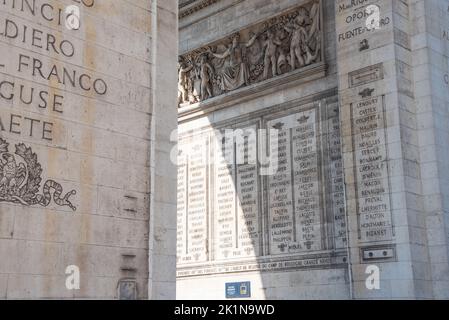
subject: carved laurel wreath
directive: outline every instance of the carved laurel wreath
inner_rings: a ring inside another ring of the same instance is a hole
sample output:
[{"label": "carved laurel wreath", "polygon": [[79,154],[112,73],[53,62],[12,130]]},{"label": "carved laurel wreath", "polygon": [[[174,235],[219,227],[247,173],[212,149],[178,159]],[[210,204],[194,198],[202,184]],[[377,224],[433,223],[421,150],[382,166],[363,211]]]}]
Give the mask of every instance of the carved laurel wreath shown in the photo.
[{"label": "carved laurel wreath", "polygon": [[[40,187],[42,180],[41,176],[43,171],[36,155],[31,148],[22,143],[15,145],[15,156],[9,153],[9,144],[4,139],[0,138],[0,202],[8,202],[27,206],[38,205],[46,207],[51,203],[51,197],[58,206],[67,206],[76,212],[76,208],[68,199],[77,192],[74,189],[61,198],[63,189],[60,184],[52,180],[47,180],[43,188],[43,193],[39,194]],[[19,158],[20,164],[16,163]]]}]

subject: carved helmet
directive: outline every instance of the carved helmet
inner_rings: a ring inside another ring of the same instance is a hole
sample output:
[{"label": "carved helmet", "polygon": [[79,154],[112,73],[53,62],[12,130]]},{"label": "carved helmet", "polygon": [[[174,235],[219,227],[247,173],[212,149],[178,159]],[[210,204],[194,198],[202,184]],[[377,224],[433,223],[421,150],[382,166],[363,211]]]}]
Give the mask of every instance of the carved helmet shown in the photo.
[{"label": "carved helmet", "polygon": [[4,153],[2,156],[2,158],[8,162],[8,163],[11,162],[15,161],[15,160],[14,156],[8,153]]},{"label": "carved helmet", "polygon": [[311,23],[309,13],[307,9],[303,7],[301,7],[300,9],[299,7],[297,18],[296,16],[296,21],[299,25],[304,26],[302,25],[307,25]]}]

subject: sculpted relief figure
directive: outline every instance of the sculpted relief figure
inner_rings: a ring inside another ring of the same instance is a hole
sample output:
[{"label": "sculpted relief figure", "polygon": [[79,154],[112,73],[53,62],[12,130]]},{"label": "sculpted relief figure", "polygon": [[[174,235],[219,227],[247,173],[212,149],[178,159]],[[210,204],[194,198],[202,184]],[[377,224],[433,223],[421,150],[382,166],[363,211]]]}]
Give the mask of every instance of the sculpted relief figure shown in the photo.
[{"label": "sculpted relief figure", "polygon": [[312,56],[311,61],[315,61],[318,57],[321,52],[321,47],[320,24],[320,10],[319,3],[315,2],[311,8],[310,13],[311,21],[312,21],[308,35],[308,46],[310,50],[315,53]]},{"label": "sculpted relief figure", "polygon": [[186,74],[191,70],[194,69],[192,65],[186,67],[181,59],[180,59],[178,63],[178,104],[180,105],[188,101],[188,87],[187,78]]},{"label": "sculpted relief figure", "polygon": [[188,82],[189,94],[189,102],[191,103],[195,103],[200,101],[201,97],[201,83],[200,70],[196,64],[193,66],[193,70],[190,73],[190,77]]},{"label": "sculpted relief figure", "polygon": [[245,49],[253,45],[258,35],[253,34],[249,41],[245,43],[240,43],[240,35],[236,34],[233,38],[232,43],[226,50],[226,51],[220,54],[215,53],[209,48],[209,53],[219,60],[227,59],[228,65],[220,76],[221,91],[231,91],[240,88],[241,86],[249,84],[249,67],[245,58]]},{"label": "sculpted relief figure", "polygon": [[320,1],[314,0],[290,12],[274,18],[253,28],[254,32],[243,31],[235,34],[230,40],[217,42],[216,45],[204,47],[185,55],[178,66],[179,79],[178,88],[178,99],[180,105],[192,104],[203,101],[230,91],[288,73],[317,62],[321,62],[321,42]]},{"label": "sculpted relief figure", "polygon": [[201,100],[205,100],[213,96],[211,81],[211,77],[212,78],[214,74],[214,69],[209,63],[206,55],[205,54],[201,56],[200,68],[201,88]]},{"label": "sculpted relief figure", "polygon": [[[303,51],[307,36],[306,31],[304,27],[304,17],[299,14],[294,21],[284,27],[291,34],[290,47],[290,58],[289,63],[290,61],[291,70],[295,70],[297,66],[302,67],[305,65],[305,61],[303,57]],[[296,63],[298,60],[298,66]]]},{"label": "sculpted relief figure", "polygon": [[274,78],[277,74],[278,65],[277,56],[277,52],[278,46],[281,46],[282,44],[279,39],[277,39],[273,30],[269,29],[267,32],[267,39],[263,43],[263,47],[265,51],[264,62],[264,72],[263,76],[264,80],[268,79],[269,71],[271,66],[272,75]]},{"label": "sculpted relief figure", "polygon": [[318,3],[314,3],[309,14],[306,8],[300,8],[297,16],[290,24],[285,26],[285,29],[291,34],[290,47],[290,62],[291,70],[308,65],[315,61],[320,53],[320,41],[318,33],[319,29],[319,7]]}]

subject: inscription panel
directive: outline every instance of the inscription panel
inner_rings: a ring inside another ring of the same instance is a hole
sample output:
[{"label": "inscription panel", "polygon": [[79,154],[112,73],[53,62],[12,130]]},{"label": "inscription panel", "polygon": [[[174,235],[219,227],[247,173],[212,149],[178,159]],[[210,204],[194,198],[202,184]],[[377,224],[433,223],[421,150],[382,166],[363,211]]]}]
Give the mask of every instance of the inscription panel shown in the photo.
[{"label": "inscription panel", "polygon": [[[267,271],[281,269],[319,267],[342,263],[346,252],[346,224],[340,131],[339,109],[337,103],[324,100],[320,103],[313,103],[275,113],[260,114],[248,122],[231,121],[217,126],[213,130],[207,127],[194,134],[190,132],[181,133],[178,178],[178,277],[229,272]],[[198,258],[191,255],[189,228],[193,227],[189,221],[195,216],[202,217],[202,223],[207,229],[200,232],[205,254]],[[190,174],[192,163],[186,158],[195,156],[197,152],[209,160],[209,164],[200,163],[202,173],[198,176]],[[191,195],[199,197],[204,205],[199,208],[190,199]],[[277,170],[262,170],[268,158],[271,166]],[[324,253],[341,258],[328,260],[321,258]],[[264,263],[268,259],[278,259],[281,264]],[[255,261],[262,264],[254,269],[247,266]],[[211,189],[209,193],[202,187],[208,183]],[[199,177],[201,181],[195,185],[195,177]]]},{"label": "inscription panel", "polygon": [[362,242],[370,242],[391,240],[393,236],[393,227],[391,214],[390,191],[388,165],[388,158],[386,146],[386,140],[384,100],[383,95],[362,100],[351,105],[351,115],[353,131],[353,141],[356,185],[357,211],[359,226],[359,237]]},{"label": "inscription panel", "polygon": [[277,161],[278,172],[268,178],[268,201],[270,236],[270,252],[273,254],[315,251],[322,249],[321,221],[321,206],[319,173],[317,128],[316,123],[317,119],[316,110],[310,110],[281,118],[272,120],[267,123],[268,127],[277,129],[276,136],[270,136],[270,146],[273,139],[277,139],[277,149],[270,149]]},{"label": "inscription panel", "polygon": [[214,250],[216,259],[220,260],[243,257],[256,256],[260,255],[260,218],[259,197],[260,185],[256,158],[257,148],[257,125],[238,129],[232,133],[220,132],[220,139],[216,139],[215,155],[214,196],[215,203],[214,212]]},{"label": "inscription panel", "polygon": [[209,181],[209,137],[206,133],[181,142],[178,157],[178,211],[177,215],[178,223],[177,250],[179,263],[194,263],[207,261],[208,257],[208,220],[207,220],[209,209],[208,199]]},{"label": "inscription panel", "polygon": [[334,226],[333,233],[333,238],[329,239],[331,245],[338,249],[342,249],[347,247],[347,232],[345,208],[345,200],[344,179],[342,153],[340,134],[340,120],[339,115],[340,113],[338,104],[332,104],[327,107],[327,116],[325,124],[326,124],[327,134],[326,138],[327,146],[326,150],[328,162],[327,169],[327,177],[328,189],[326,205],[327,214],[332,220]]}]

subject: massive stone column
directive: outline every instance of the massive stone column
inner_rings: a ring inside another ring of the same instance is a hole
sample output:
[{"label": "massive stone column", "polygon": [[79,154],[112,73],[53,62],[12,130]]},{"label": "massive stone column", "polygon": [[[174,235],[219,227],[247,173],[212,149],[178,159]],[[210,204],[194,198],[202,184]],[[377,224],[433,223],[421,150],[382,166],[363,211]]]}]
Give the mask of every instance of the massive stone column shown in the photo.
[{"label": "massive stone column", "polygon": [[176,174],[170,166],[170,131],[176,128],[176,64],[177,38],[177,1],[75,0],[53,0],[19,1],[5,0],[0,6],[0,299],[42,298],[100,298],[141,299],[175,298],[175,199],[169,196],[176,187]]},{"label": "massive stone column", "polygon": [[445,1],[433,1],[410,1],[411,13],[411,47],[413,51],[412,62],[415,69],[414,80],[418,138],[420,153],[420,174],[422,181],[422,190],[423,208],[426,213],[425,220],[426,225],[427,251],[430,267],[425,268],[425,279],[432,281],[427,286],[434,298],[449,299],[449,233],[448,229],[449,223],[449,191],[448,187],[449,171],[448,161],[449,155],[448,115],[447,110],[449,99],[449,71],[448,67],[449,49],[449,3]]},{"label": "massive stone column", "polygon": [[149,255],[150,259],[150,278],[149,299],[175,299],[176,285],[176,221],[177,199],[176,195],[177,183],[177,172],[175,164],[171,156],[176,149],[175,141],[172,139],[178,124],[176,107],[177,77],[176,63],[178,54],[178,2],[174,0],[152,0],[152,6],[153,52],[157,53],[153,57],[153,75],[152,132],[151,165],[151,206]]},{"label": "massive stone column", "polygon": [[[447,67],[447,57],[443,60],[445,50],[441,51],[440,30],[431,20],[447,18],[447,13],[441,9],[442,1],[355,1],[341,0],[336,3],[337,59],[339,82],[339,94],[342,117],[342,129],[347,210],[349,225],[350,267],[352,297],[357,299],[374,298],[437,298],[447,296],[443,289],[448,283],[436,281],[447,268],[447,240],[445,202],[447,192],[443,189],[447,168],[443,161],[444,151],[440,148],[448,143],[438,137],[447,130],[433,117],[443,110],[439,107],[444,103],[436,88],[444,88],[444,76],[440,70]],[[380,269],[380,288],[373,288],[366,284],[367,273]],[[439,71],[432,64],[437,64]]]}]

